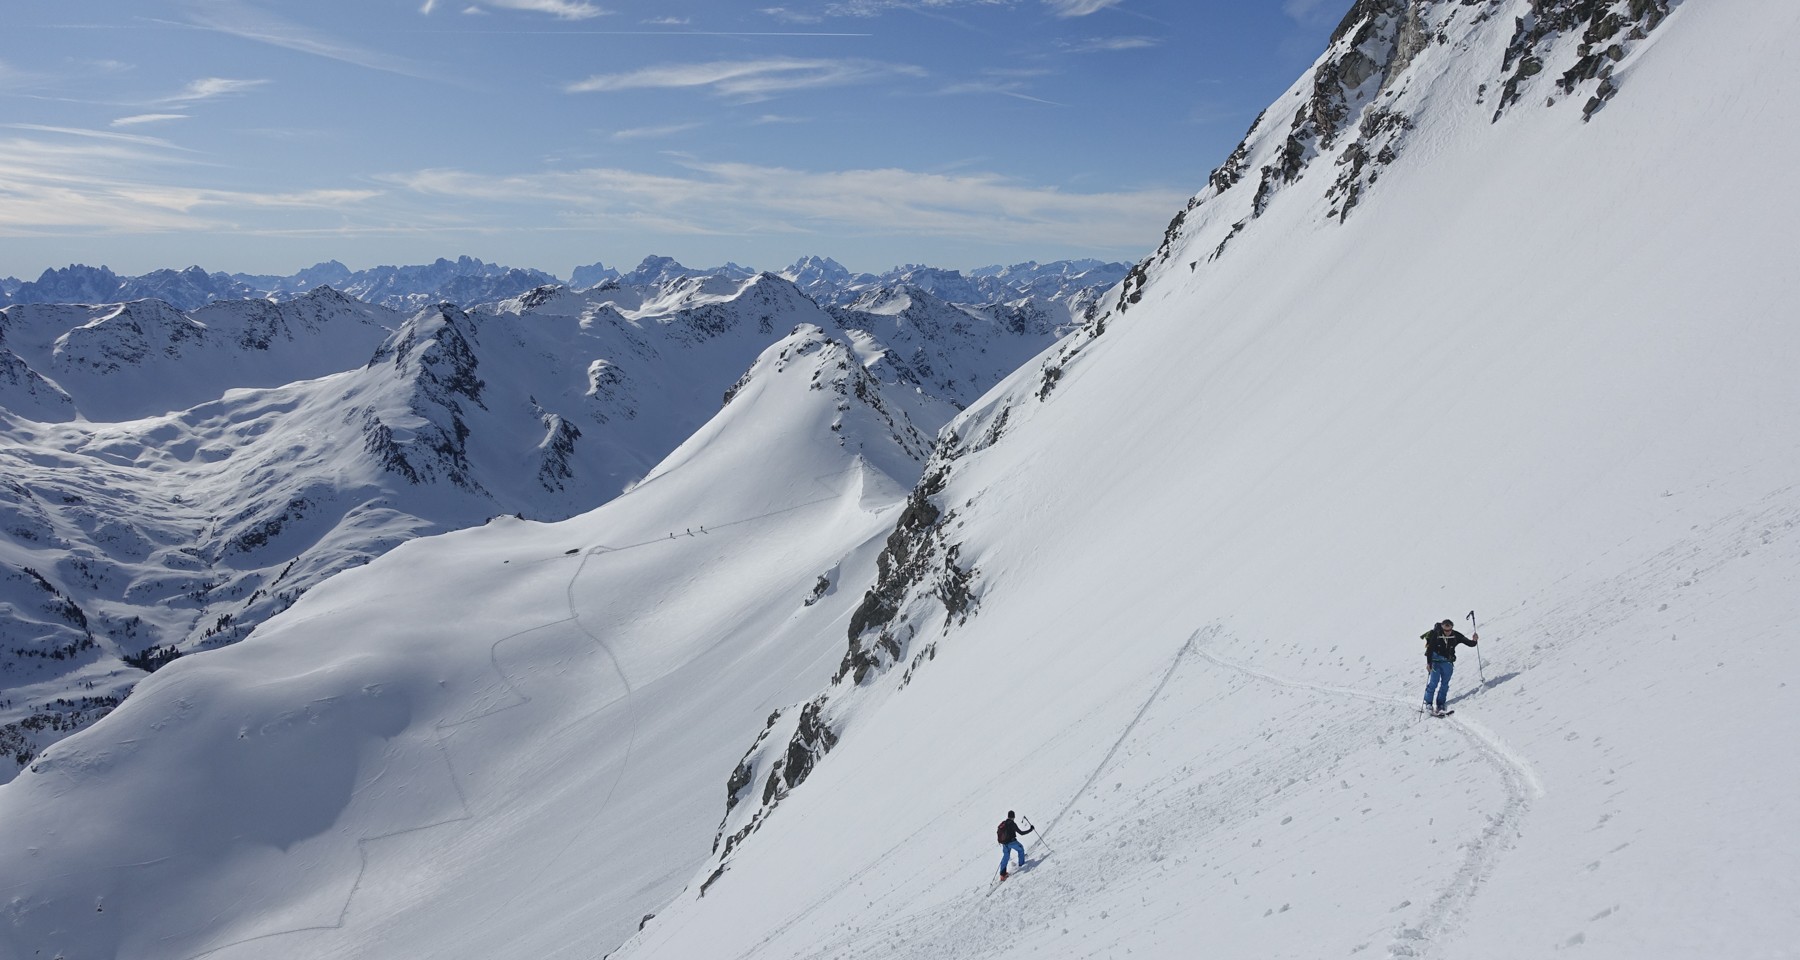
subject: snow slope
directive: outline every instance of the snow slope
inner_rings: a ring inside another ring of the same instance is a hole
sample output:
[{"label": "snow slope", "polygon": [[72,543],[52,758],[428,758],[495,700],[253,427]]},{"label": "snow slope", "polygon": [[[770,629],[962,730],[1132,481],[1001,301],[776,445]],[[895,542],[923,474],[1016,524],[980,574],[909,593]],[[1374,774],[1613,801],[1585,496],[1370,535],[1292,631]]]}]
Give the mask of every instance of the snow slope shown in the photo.
[{"label": "snow slope", "polygon": [[[1336,85],[1351,48],[1399,72],[1358,82],[1328,151],[1299,107],[1328,85],[1310,74],[1253,129],[1236,182],[1214,180],[1124,290],[1115,310],[961,416],[922,485],[837,681],[812,702],[837,743],[774,808],[732,814],[751,831],[618,955],[648,958],[1547,956],[1796,956],[1795,835],[1787,829],[1800,772],[1780,758],[1800,733],[1785,626],[1800,617],[1800,454],[1790,424],[1800,403],[1785,232],[1800,208],[1790,177],[1796,80],[1784,61],[1800,36],[1800,10],[1777,0],[1682,4],[1623,51],[1613,75],[1552,86],[1581,63],[1584,25],[1539,31],[1545,18],[1613,12],[1605,4],[1359,3],[1324,66]],[[1483,659],[1463,653],[1451,720],[1420,719],[1421,630],[1476,608]],[[1371,104],[1407,115],[1406,136],[1346,218],[1339,185]],[[1032,866],[990,894],[996,854],[990,831],[1009,807],[1037,820]],[[1496,122],[1493,96],[1520,62],[1518,43],[1540,67]],[[1396,10],[1426,27],[1423,47],[1397,42]],[[1297,128],[1301,163],[1290,180],[1279,164]],[[954,582],[971,593],[960,613],[942,602]]]},{"label": "snow slope", "polygon": [[719,415],[625,497],[559,525],[498,519],[484,527],[406,544],[363,568],[329,580],[243,644],[175,662],[151,677],[106,721],[57,745],[0,794],[0,883],[7,905],[0,954],[19,957],[590,956],[608,949],[675,892],[707,853],[726,775],[748,737],[815,682],[837,652],[832,630],[856,599],[835,584],[864,578],[927,449],[927,440],[850,359],[848,344],[805,326],[768,348]]}]

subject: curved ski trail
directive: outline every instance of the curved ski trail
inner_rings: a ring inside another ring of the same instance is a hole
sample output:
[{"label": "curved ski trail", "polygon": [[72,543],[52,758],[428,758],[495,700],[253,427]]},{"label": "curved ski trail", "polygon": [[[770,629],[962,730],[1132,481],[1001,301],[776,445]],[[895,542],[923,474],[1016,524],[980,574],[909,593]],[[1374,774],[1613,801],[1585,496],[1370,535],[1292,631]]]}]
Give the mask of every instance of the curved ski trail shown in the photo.
[{"label": "curved ski trail", "polygon": [[[1441,938],[1451,930],[1514,841],[1531,803],[1545,794],[1541,780],[1526,757],[1485,726],[1464,717],[1448,716],[1441,720],[1464,737],[1498,771],[1508,796],[1500,810],[1490,816],[1480,834],[1465,846],[1466,853],[1448,883],[1431,899],[1418,923],[1398,929],[1388,949],[1389,957],[1426,957],[1442,955]],[[1195,654],[1212,664],[1281,687],[1398,706],[1416,711],[1416,702],[1406,698],[1377,694],[1352,688],[1286,678],[1221,657],[1203,648]]]}]

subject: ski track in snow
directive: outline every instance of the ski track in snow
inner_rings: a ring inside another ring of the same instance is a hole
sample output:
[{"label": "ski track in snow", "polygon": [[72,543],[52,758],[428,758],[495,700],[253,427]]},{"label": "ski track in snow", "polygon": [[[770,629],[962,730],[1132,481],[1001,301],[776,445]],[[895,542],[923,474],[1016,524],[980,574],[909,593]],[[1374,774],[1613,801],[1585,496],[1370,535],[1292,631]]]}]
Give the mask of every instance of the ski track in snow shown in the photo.
[{"label": "ski track in snow", "polygon": [[[533,626],[499,638],[490,647],[489,662],[504,687],[515,696],[515,701],[457,721],[436,724],[436,746],[446,768],[461,811],[459,815],[435,822],[357,839],[359,866],[335,919],[331,923],[291,927],[230,941],[184,956],[182,960],[197,960],[234,948],[285,936],[342,930],[369,868],[369,845],[379,841],[480,819],[469,801],[450,755],[447,738],[458,728],[528,704],[534,699],[499,665],[499,650],[503,644],[558,626],[573,624],[606,655],[625,692],[564,723],[558,730],[566,730],[624,701],[631,726],[623,758],[607,793],[589,818],[559,847],[556,856],[539,868],[544,871],[556,863],[606,810],[629,765],[638,732],[638,717],[629,708],[634,686],[608,643],[582,622],[575,600],[577,587],[591,557],[673,542],[679,535],[672,534],[615,548],[599,544],[580,552],[581,559],[563,590],[569,616]],[[816,476],[811,481],[821,495],[798,504],[739,519],[714,524],[689,526],[686,537],[708,535],[713,531],[750,524],[836,500],[844,494],[830,483],[847,479],[863,468],[860,459],[844,471]],[[575,554],[566,553],[526,563],[554,562]]]},{"label": "ski track in snow", "polygon": [[[1399,930],[1388,951],[1392,957],[1438,956],[1443,935],[1454,929],[1457,920],[1515,839],[1532,802],[1545,794],[1544,786],[1529,761],[1492,731],[1469,719],[1452,716],[1441,718],[1470,742],[1500,775],[1509,796],[1498,812],[1492,814],[1478,837],[1466,845],[1464,858],[1449,882],[1428,905],[1417,925]],[[1281,687],[1396,706],[1419,712],[1411,700],[1349,688],[1286,678],[1222,658],[1202,648],[1197,655],[1212,664]]]},{"label": "ski track in snow", "polygon": [[[808,960],[847,960],[898,955],[964,959],[1002,955],[1054,913],[1065,917],[1133,872],[1159,870],[1160,853],[1143,862],[1120,860],[1118,850],[1138,845],[1121,839],[1140,832],[1167,837],[1169,849],[1181,846],[1174,839],[1247,825],[1263,815],[1268,783],[1292,784],[1312,780],[1355,748],[1381,742],[1409,721],[1395,721],[1385,730],[1370,722],[1386,711],[1337,716],[1340,729],[1271,764],[1237,764],[1235,770],[1195,786],[1190,765],[1176,764],[1146,787],[1134,806],[1111,815],[1104,831],[1076,838],[1078,849],[1064,854],[1063,867],[1035,878],[1025,889],[990,886],[989,895],[1018,894],[1011,900],[958,895],[949,901],[925,904],[901,902],[880,913],[860,912],[803,954],[779,954],[770,949],[801,922],[846,892],[890,855],[941,820],[942,813],[845,880],[839,889],[808,905],[734,957],[740,960],[766,955]],[[1384,922],[1369,937],[1391,937],[1388,955],[1395,958],[1443,956],[1440,944],[1513,842],[1530,804],[1545,792],[1530,762],[1491,731],[1473,721],[1447,718],[1445,722],[1463,736],[1500,776],[1508,798],[1465,849],[1463,860],[1417,920],[1396,929]],[[1249,679],[1307,693],[1417,711],[1408,699],[1282,677],[1214,655],[1202,645],[1220,634],[1217,626],[1193,632],[1104,756],[1039,838],[1072,814],[1153,710],[1190,655]],[[1075,956],[1111,957],[1129,933],[1107,942],[1083,945]],[[1056,852],[1035,846],[1022,872],[1032,871]],[[916,889],[919,870],[891,885],[898,889]],[[1235,869],[1249,854],[1239,853],[1216,866]],[[1227,778],[1236,776],[1265,787],[1248,790]],[[1088,725],[1091,715],[1069,726],[1061,736]],[[1017,898],[1032,899],[1028,917]],[[946,808],[946,813],[969,801],[967,797]],[[925,869],[957,869],[939,864]]]},{"label": "ski track in snow", "polygon": [[[1187,654],[1193,651],[1202,631],[1196,630],[1176,653],[1154,688],[1108,751],[1095,766],[1088,778],[1047,826],[1038,829],[1032,842],[1034,854],[1016,871],[1021,874],[1031,871],[1055,852],[1046,847],[1043,853],[1035,854],[1037,846],[1093,785],[1159,698]],[[790,930],[840,894],[948,815],[958,811],[989,787],[984,783],[942,809],[939,814],[872,859],[861,869],[844,880],[839,889],[812,902],[735,956],[732,960],[748,960],[772,945]],[[799,956],[804,960],[823,960],[846,957],[871,935],[854,932],[847,938],[829,938],[816,950]],[[904,902],[866,922],[861,926],[881,930],[905,925],[907,919],[900,917],[910,905]],[[1059,735],[1047,742],[1048,746],[1084,728],[1087,722],[1105,709],[1103,705],[1064,727]],[[1021,757],[1000,773],[1001,778],[1033,760],[1031,753]],[[907,886],[925,871],[914,871],[905,878]],[[999,884],[991,880],[985,893],[992,895]]]},{"label": "ski track in snow", "polygon": [[1139,725],[1152,706],[1158,700],[1185,656],[1193,651],[1202,631],[1196,629],[1176,653],[1159,682],[1101,760],[1094,768],[1087,779],[1041,833],[1040,839],[1046,838],[1092,787]]}]

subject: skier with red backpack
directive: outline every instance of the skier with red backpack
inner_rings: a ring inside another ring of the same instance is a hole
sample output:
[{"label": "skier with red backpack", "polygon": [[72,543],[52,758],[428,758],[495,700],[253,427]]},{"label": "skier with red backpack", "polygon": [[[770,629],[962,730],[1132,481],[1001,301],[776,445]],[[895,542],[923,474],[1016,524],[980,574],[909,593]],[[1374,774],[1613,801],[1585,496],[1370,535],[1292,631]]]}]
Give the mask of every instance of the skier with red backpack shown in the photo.
[{"label": "skier with red backpack", "polygon": [[1008,865],[1012,854],[1017,853],[1017,866],[1023,866],[1026,859],[1024,847],[1017,839],[1019,835],[1033,833],[1035,828],[1028,826],[1021,829],[1015,821],[1016,812],[1008,810],[1006,818],[997,826],[997,840],[1002,846],[999,879],[1003,881],[1009,877]]}]

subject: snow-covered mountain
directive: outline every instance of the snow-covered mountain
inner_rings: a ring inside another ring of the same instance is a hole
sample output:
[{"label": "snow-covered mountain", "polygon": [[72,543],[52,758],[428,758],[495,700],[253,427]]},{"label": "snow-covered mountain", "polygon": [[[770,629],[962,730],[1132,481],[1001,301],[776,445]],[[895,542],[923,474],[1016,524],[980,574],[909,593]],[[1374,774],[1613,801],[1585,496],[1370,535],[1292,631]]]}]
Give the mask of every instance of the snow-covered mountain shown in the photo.
[{"label": "snow-covered mountain", "polygon": [[1034,261],[1008,266],[988,266],[964,272],[921,265],[905,265],[879,274],[853,273],[831,258],[811,256],[800,259],[779,273],[826,306],[849,306],[861,298],[902,287],[922,291],[944,301],[971,306],[984,306],[1031,301],[1041,309],[1048,305],[1079,315],[1126,276],[1131,265],[1090,260],[1058,261],[1042,265]]},{"label": "snow-covered mountain", "polygon": [[[837,310],[761,352],[714,416],[622,498],[558,524],[511,521],[415,541],[320,585],[241,644],[171,663],[105,720],[57,744],[0,793],[0,887],[14,891],[0,941],[19,955],[246,958],[429,956],[695,958],[1309,957],[1788,956],[1800,935],[1788,873],[1800,848],[1783,825],[1800,781],[1778,746],[1797,737],[1783,627],[1800,616],[1800,449],[1787,436],[1800,396],[1784,235],[1800,204],[1786,167],[1800,82],[1786,62],[1800,35],[1800,9],[1785,1],[1357,0],[1324,57],[1269,109],[1106,306],[951,419],[923,467],[913,460],[933,416],[896,372],[909,351],[871,348]],[[704,346],[725,277],[694,276],[655,291],[546,289],[493,309],[423,321],[437,337],[487,344],[491,323],[592,328],[690,303],[665,339]],[[1452,718],[1420,717],[1422,629],[1473,607],[1482,642],[1458,664]],[[997,886],[990,830],[1009,808],[1035,820],[1031,863]],[[918,287],[861,310],[908,333],[945,318]],[[437,361],[443,395],[468,408],[465,367]]]},{"label": "snow-covered mountain", "polygon": [[137,277],[122,277],[107,268],[75,264],[65,268],[45,270],[38,280],[15,284],[0,303],[41,304],[100,304],[139,299],[159,299],[185,309],[201,306],[214,300],[240,299],[257,296],[257,290],[225,273],[208,273],[195,265],[182,270],[162,269]]},{"label": "snow-covered mountain", "polygon": [[[382,266],[353,271],[336,260],[325,261],[288,276],[208,273],[196,266],[179,271],[165,269],[136,277],[121,277],[105,267],[75,266],[46,270],[37,282],[23,283],[11,278],[0,279],[0,304],[104,304],[139,299],[157,299],[186,311],[220,300],[249,299],[287,300],[326,285],[377,305],[409,312],[444,300],[470,307],[518,296],[558,280],[539,270],[506,267],[463,255],[454,261],[441,258],[428,265]],[[779,272],[822,305],[841,306],[879,290],[905,286],[923,290],[948,301],[975,307],[1030,300],[1080,313],[1126,275],[1130,265],[1083,260],[982,267],[967,273],[919,265],[900,266],[880,274],[854,274],[830,258],[811,256]],[[669,257],[652,254],[627,273],[597,262],[575,268],[568,286],[578,290],[615,282],[625,286],[666,285],[687,277],[716,276],[734,280],[748,279],[759,271],[731,263],[709,268],[690,268]]]},{"label": "snow-covered mountain", "polygon": [[[908,389],[894,395],[856,364],[848,343],[805,324],[767,348],[736,385],[726,406],[623,498],[577,519],[552,525],[501,518],[481,528],[401,546],[356,575],[331,579],[243,645],[175,662],[147,680],[109,721],[115,726],[174,724],[203,736],[110,746],[118,806],[81,839],[39,860],[16,843],[56,834],[67,809],[33,785],[59,779],[64,742],[0,796],[5,812],[1,882],[32,888],[0,935],[9,956],[45,949],[71,956],[301,955],[363,945],[421,955],[495,955],[527,945],[543,954],[604,952],[677,891],[708,852],[722,779],[741,750],[740,734],[779,720],[836,656],[835,629],[858,598],[837,584],[864,582],[930,446],[910,413],[942,418]],[[450,904],[487,922],[456,947],[425,948]],[[654,878],[630,868],[597,877],[595,859],[656,866]],[[256,907],[208,915],[193,908],[224,896]],[[67,866],[63,881],[36,877],[36,862]],[[559,926],[578,919],[585,931],[576,942]],[[478,889],[461,887],[471,868],[483,877]]]},{"label": "snow-covered mountain", "polygon": [[[709,419],[761,350],[797,325],[828,329],[873,373],[917,399],[909,415],[927,433],[1057,336],[1053,326],[1013,327],[940,304],[951,320],[922,329],[881,316],[834,318],[780,278],[711,275],[577,292],[554,286],[467,312],[444,303],[407,317],[322,288],[298,300],[218,302],[186,314],[156,300],[106,306],[17,305],[0,312],[0,415],[10,445],[0,454],[9,482],[0,492],[7,536],[0,550],[0,629],[11,642],[0,659],[17,696],[0,709],[0,743],[17,763],[106,711],[143,673],[170,657],[233,643],[330,575],[361,564],[412,537],[480,524],[499,513],[558,520],[602,504],[636,481]],[[105,697],[86,711],[69,708],[73,695]]]}]

